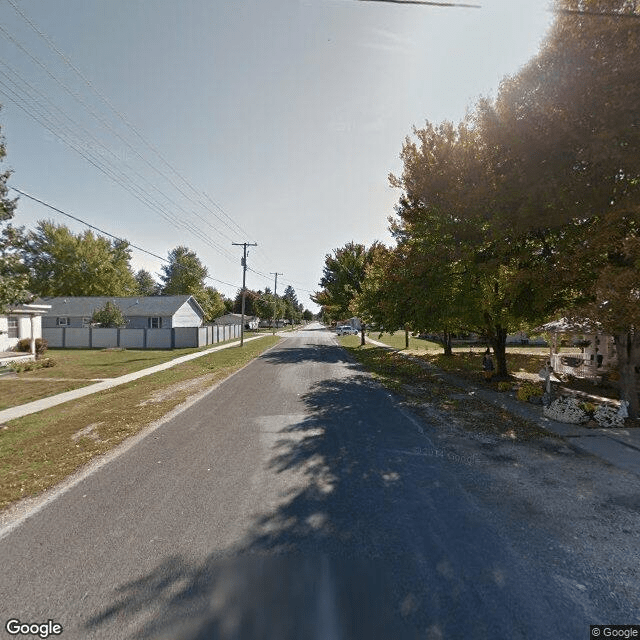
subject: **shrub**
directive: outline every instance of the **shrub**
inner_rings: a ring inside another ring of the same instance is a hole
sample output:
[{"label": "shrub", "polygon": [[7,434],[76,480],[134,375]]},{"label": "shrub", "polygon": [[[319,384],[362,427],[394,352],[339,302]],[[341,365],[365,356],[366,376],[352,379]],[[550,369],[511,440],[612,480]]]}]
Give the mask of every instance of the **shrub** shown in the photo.
[{"label": "shrub", "polygon": [[113,328],[126,326],[127,322],[120,308],[114,303],[108,300],[103,307],[95,309],[92,318],[92,322],[96,323],[105,328]]},{"label": "shrub", "polygon": [[588,402],[584,402],[579,405],[581,409],[591,417],[592,417],[595,412],[597,408],[593,403]]},{"label": "shrub", "polygon": [[499,392],[507,392],[511,390],[513,385],[509,382],[503,381],[499,381],[497,387]]},{"label": "shrub", "polygon": [[[48,348],[48,344],[46,340],[39,338],[38,337],[35,341],[36,357],[38,358],[42,357]],[[19,340],[16,346],[16,350],[19,352],[29,353],[31,349],[31,340],[27,338]]]},{"label": "shrub", "polygon": [[517,392],[517,399],[523,402],[529,402],[530,397],[542,397],[543,391],[540,385],[532,383],[524,382],[519,388]]},{"label": "shrub", "polygon": [[15,372],[19,373],[27,371],[31,371],[42,368],[49,368],[55,366],[56,364],[55,360],[51,358],[45,358],[40,360],[35,361],[19,362],[12,363],[8,366]]}]

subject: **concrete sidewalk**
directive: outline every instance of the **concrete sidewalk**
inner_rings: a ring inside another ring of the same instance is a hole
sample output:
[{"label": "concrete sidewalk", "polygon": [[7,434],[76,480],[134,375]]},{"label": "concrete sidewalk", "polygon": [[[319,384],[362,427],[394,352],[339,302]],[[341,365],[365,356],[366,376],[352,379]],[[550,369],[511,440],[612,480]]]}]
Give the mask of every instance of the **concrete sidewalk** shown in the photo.
[{"label": "concrete sidewalk", "polygon": [[412,356],[366,336],[367,342],[393,351],[419,364],[447,382],[462,389],[466,396],[474,397],[499,407],[513,414],[535,423],[542,428],[563,438],[569,443],[584,451],[594,455],[615,466],[640,476],[640,429],[634,428],[607,429],[601,428],[589,428],[576,425],[557,422],[544,417],[541,407],[518,401],[513,392],[500,392],[480,386],[454,375],[445,372],[419,358]]},{"label": "concrete sidewalk", "polygon": [[[202,357],[214,352],[239,345],[239,340],[202,351],[182,356],[158,365],[114,378],[105,380],[76,389],[0,411],[0,424],[15,419],[50,408],[63,403],[97,393],[170,368],[187,361]],[[245,343],[271,334],[264,333],[244,340]]]}]

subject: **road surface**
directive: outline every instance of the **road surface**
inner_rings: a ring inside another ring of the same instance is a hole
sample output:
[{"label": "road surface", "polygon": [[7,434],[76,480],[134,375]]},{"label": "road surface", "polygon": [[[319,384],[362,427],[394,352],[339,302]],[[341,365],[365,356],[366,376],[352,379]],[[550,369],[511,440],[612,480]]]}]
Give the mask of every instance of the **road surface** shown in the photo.
[{"label": "road surface", "polygon": [[[0,539],[2,637],[6,621],[61,624],[63,640],[92,638],[174,640],[236,639],[331,640],[589,638],[589,623],[640,623],[633,581],[637,571],[638,501],[611,506],[595,530],[587,523],[559,525],[531,506],[545,501],[543,494],[524,502],[502,476],[459,442],[458,456],[442,455],[435,427],[420,422],[349,359],[331,334],[318,326],[294,333],[199,401],[21,523]],[[572,457],[568,473],[601,473],[611,487],[620,478],[594,458]],[[627,548],[621,539],[595,541],[587,550],[574,531],[597,537],[605,525],[631,540]],[[542,453],[555,465],[559,452],[551,450]],[[600,499],[587,496],[589,506]]]}]

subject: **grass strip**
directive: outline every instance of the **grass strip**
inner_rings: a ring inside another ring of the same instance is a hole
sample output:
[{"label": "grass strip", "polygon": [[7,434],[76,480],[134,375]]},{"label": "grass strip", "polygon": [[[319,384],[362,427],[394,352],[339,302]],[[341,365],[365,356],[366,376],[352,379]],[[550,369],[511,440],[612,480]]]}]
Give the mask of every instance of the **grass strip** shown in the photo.
[{"label": "grass strip", "polygon": [[340,344],[381,383],[398,395],[419,414],[425,416],[430,424],[437,427],[449,428],[453,424],[468,431],[494,435],[512,440],[529,440],[549,437],[548,432],[533,423],[513,415],[501,408],[465,395],[464,390],[445,381],[438,374],[437,369],[429,370],[419,363],[396,352],[369,344],[360,347],[359,337],[354,336],[339,337]]},{"label": "grass strip", "polygon": [[176,366],[172,368],[105,391],[8,422],[0,427],[0,510],[22,498],[35,495],[54,486],[96,456],[103,454],[164,415],[191,396],[200,392],[229,376],[279,341],[278,337],[268,336],[258,340],[249,342],[243,347],[231,347]]}]

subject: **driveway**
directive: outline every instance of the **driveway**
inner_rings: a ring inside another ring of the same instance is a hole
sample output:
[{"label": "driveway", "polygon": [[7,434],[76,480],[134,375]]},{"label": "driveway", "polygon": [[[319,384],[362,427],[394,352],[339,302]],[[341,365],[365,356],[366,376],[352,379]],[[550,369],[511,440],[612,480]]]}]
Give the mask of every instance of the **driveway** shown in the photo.
[{"label": "driveway", "polygon": [[639,623],[640,480],[554,439],[525,442],[501,441],[459,430],[450,411],[414,416],[351,361],[329,332],[318,327],[284,335],[286,339],[175,418],[59,496],[0,539],[2,623],[13,617],[29,623],[51,620],[63,626],[63,638],[148,639],[405,639],[588,638],[590,623]]}]

